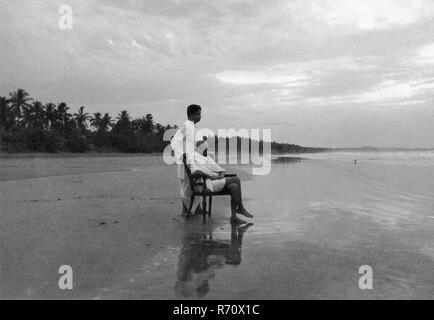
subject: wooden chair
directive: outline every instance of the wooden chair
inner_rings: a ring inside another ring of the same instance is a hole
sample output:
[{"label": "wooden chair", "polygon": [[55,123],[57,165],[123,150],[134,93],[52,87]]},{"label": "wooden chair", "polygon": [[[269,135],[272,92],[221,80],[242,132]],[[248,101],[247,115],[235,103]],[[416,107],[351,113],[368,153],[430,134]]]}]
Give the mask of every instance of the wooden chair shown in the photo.
[{"label": "wooden chair", "polygon": [[[203,202],[202,201],[203,221],[205,224],[206,220],[206,216],[208,213],[208,217],[211,217],[212,203],[212,196],[221,196],[230,195],[226,188],[219,192],[215,192],[209,193],[205,192],[205,183],[203,177],[199,176],[198,177],[192,176],[191,170],[187,164],[186,155],[185,153],[183,156],[184,169],[185,168],[190,183],[191,193],[190,205],[187,214],[187,219],[189,219],[191,214],[191,210],[194,202],[195,196],[202,196]],[[234,174],[225,174],[224,178],[225,177],[234,177],[238,175]],[[207,196],[209,199],[209,208],[207,213],[207,205],[206,200]],[[197,190],[196,186],[202,187],[202,191]],[[200,179],[202,180],[202,182],[196,181]]]}]

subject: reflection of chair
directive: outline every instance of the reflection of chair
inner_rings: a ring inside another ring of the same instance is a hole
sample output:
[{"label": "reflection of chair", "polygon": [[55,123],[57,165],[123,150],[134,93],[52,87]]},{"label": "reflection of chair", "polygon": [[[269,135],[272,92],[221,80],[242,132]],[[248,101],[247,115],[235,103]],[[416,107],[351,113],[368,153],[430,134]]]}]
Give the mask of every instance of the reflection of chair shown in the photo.
[{"label": "reflection of chair", "polygon": [[[203,218],[203,222],[206,222],[206,213],[211,218],[212,202],[212,196],[219,196],[230,195],[229,191],[227,191],[225,187],[221,192],[215,192],[209,193],[205,192],[205,186],[204,179],[200,176],[193,176],[187,162],[186,154],[183,154],[183,161],[186,172],[189,179],[191,191],[190,207],[189,207],[187,215],[187,219],[189,219],[191,212],[192,207],[194,202],[195,196],[202,196],[203,200],[202,204]],[[206,197],[209,197],[209,210],[207,213]],[[224,178],[225,177],[234,177],[238,175],[234,174],[225,174]]]}]

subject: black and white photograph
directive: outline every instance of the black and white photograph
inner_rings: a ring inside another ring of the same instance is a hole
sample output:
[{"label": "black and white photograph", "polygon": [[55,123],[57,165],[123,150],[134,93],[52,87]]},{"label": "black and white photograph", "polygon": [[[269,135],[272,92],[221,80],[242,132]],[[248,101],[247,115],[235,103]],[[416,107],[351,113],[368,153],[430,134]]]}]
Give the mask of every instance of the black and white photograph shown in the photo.
[{"label": "black and white photograph", "polygon": [[[243,314],[263,319],[261,300],[434,300],[434,1],[423,0],[0,0],[0,300],[166,300],[177,305],[162,314],[203,318]],[[222,301],[219,306],[198,307],[208,301]]]}]

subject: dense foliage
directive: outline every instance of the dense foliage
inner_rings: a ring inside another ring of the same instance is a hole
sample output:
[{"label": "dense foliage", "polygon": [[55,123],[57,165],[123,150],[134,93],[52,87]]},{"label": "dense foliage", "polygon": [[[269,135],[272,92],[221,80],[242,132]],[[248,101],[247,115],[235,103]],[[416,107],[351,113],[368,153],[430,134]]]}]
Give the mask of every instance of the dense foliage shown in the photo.
[{"label": "dense foliage", "polygon": [[146,153],[155,152],[162,152],[169,142],[163,141],[163,136],[166,130],[176,128],[169,125],[165,126],[155,122],[151,113],[142,118],[132,120],[127,111],[123,111],[113,120],[108,113],[102,114],[98,112],[91,115],[85,112],[85,108],[80,106],[75,113],[71,113],[66,103],[55,104],[51,103],[44,104],[37,100],[33,100],[25,90],[19,88],[17,91],[10,93],[8,98],[0,96],[0,131],[3,151],[12,152],[24,152],[28,151],[39,152],[76,152],[97,151],[142,152]]}]

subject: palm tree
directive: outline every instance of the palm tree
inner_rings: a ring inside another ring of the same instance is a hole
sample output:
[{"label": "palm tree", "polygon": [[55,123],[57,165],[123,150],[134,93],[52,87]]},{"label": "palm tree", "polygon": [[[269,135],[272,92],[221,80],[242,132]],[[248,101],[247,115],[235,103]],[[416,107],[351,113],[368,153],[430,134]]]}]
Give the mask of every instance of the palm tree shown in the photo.
[{"label": "palm tree", "polygon": [[116,119],[119,121],[128,122],[129,122],[131,118],[128,113],[128,111],[124,110],[120,112]]},{"label": "palm tree", "polygon": [[147,133],[153,133],[154,131],[155,126],[153,121],[153,117],[152,114],[147,114],[145,117],[145,128],[144,128]]},{"label": "palm tree", "polygon": [[57,119],[56,105],[52,103],[47,103],[45,106],[44,126],[47,128],[52,129],[54,129]]},{"label": "palm tree", "polygon": [[34,103],[28,106],[24,107],[23,106],[22,118],[19,122],[20,127],[27,128],[38,128],[42,129],[44,121],[45,113],[42,103],[38,101],[35,101]]},{"label": "palm tree", "polygon": [[9,102],[6,97],[0,97],[0,152],[2,151],[3,137],[4,132],[6,131],[6,132],[10,130],[10,128],[14,123],[13,119],[11,119],[10,115],[11,117],[9,106]]},{"label": "palm tree", "polygon": [[36,123],[39,128],[43,128],[44,127],[45,117],[45,108],[43,104],[41,102],[37,101],[33,104],[36,118]]},{"label": "palm tree", "polygon": [[73,114],[73,118],[75,122],[75,123],[81,132],[83,132],[86,130],[87,126],[87,121],[91,118],[89,114],[84,112],[84,106],[81,106],[78,110],[78,112]]},{"label": "palm tree", "polygon": [[30,107],[23,107],[21,112],[21,116],[17,123],[19,128],[27,128],[29,125],[31,121],[31,111]]},{"label": "palm tree", "polygon": [[112,121],[110,115],[107,113],[105,113],[101,121],[101,130],[104,132],[108,131],[111,126],[112,126]]},{"label": "palm tree", "polygon": [[30,103],[33,99],[29,97],[29,94],[23,89],[18,89],[17,91],[10,93],[10,100],[12,108],[13,114],[14,112],[15,117],[19,119],[21,116],[22,108],[30,106]]},{"label": "palm tree", "polygon": [[131,118],[126,110],[124,110],[120,112],[116,119],[118,120],[113,128],[113,130],[117,131],[118,132],[131,130]]},{"label": "palm tree", "polygon": [[91,127],[95,128],[98,132],[101,126],[101,122],[102,118],[101,117],[101,113],[99,112],[95,113],[94,112],[93,118],[90,119]]},{"label": "palm tree", "polygon": [[7,132],[13,127],[15,123],[13,115],[9,104],[9,100],[5,97],[0,97],[0,131],[5,131]]},{"label": "palm tree", "polygon": [[74,124],[72,120],[72,115],[68,112],[69,108],[66,104],[66,103],[62,102],[57,106],[56,113],[56,128],[59,132],[66,133],[70,132],[74,126]]},{"label": "palm tree", "polygon": [[96,114],[95,112],[93,118],[89,121],[91,122],[91,126],[96,129],[98,133],[106,132],[111,127],[112,123],[111,117],[110,117],[108,113],[105,113],[103,117],[101,117],[101,113],[97,112]]}]

